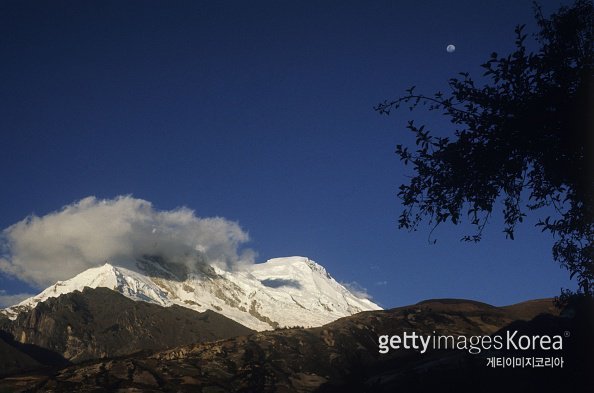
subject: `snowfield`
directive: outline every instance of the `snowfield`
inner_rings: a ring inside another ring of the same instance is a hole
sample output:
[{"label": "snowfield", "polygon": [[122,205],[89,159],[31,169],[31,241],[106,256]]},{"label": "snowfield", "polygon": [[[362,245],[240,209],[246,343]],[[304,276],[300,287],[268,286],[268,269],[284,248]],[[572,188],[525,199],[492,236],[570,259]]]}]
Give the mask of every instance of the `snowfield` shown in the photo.
[{"label": "snowfield", "polygon": [[117,266],[107,263],[102,266],[89,269],[66,281],[60,281],[44,290],[39,294],[0,312],[14,320],[20,311],[30,309],[49,298],[88,287],[105,287],[115,290],[132,299],[167,306],[175,304],[201,312],[209,309],[220,313],[250,328],[260,331],[283,327],[301,326],[306,327],[320,326],[342,317],[365,311],[382,309],[368,299],[358,297],[331,277],[321,265],[304,257],[273,258],[264,263],[255,264],[236,271],[228,271],[208,265],[202,265],[191,270],[167,263],[157,258],[148,258],[130,263],[125,266]]}]

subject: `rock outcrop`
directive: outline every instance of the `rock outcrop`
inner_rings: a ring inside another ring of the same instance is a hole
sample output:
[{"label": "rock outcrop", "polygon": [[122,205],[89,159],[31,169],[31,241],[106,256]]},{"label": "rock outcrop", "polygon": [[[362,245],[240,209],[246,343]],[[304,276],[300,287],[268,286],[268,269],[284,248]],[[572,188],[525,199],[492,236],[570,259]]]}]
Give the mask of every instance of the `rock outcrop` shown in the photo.
[{"label": "rock outcrop", "polygon": [[228,338],[252,333],[253,331],[213,311],[198,312],[179,306],[164,307],[144,302],[134,301],[112,290],[102,287],[94,289],[86,288],[81,292],[77,291],[41,302],[32,310],[19,314],[16,320],[9,323],[4,322],[3,329],[4,334],[17,343],[36,346],[54,352],[70,362],[79,362],[91,359],[104,358],[126,355],[141,351],[165,349],[177,346]]}]

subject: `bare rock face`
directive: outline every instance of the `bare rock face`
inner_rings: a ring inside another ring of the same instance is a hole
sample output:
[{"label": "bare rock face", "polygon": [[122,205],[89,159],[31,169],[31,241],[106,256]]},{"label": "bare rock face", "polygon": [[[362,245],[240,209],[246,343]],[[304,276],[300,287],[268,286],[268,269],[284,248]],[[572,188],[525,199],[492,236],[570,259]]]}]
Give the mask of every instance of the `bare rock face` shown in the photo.
[{"label": "bare rock face", "polygon": [[37,346],[57,353],[67,360],[74,363],[86,360],[126,355],[145,350],[157,350],[181,345],[215,340],[252,333],[253,331],[223,316],[211,311],[200,313],[179,306],[163,307],[153,304],[133,301],[116,292],[106,288],[85,289],[81,292],[77,291],[40,303],[33,309],[20,315],[11,323],[3,325],[5,332],[17,343]]}]

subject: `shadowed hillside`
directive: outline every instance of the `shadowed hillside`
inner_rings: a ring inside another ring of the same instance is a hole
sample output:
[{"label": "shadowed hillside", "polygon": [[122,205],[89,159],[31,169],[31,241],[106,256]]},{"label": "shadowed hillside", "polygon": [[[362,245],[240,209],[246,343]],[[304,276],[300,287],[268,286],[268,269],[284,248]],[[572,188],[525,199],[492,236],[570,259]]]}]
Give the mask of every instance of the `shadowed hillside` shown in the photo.
[{"label": "shadowed hillside", "polygon": [[[253,334],[220,341],[183,346],[151,354],[142,354],[70,366],[50,375],[36,377],[35,381],[25,380],[20,377],[6,378],[0,386],[11,387],[35,384],[57,391],[89,391],[98,386],[104,389],[133,388],[145,391],[272,392],[368,392],[417,391],[481,391],[519,391],[514,388],[523,385],[524,391],[551,386],[574,386],[587,375],[575,365],[580,346],[584,348],[586,333],[575,324],[585,325],[577,319],[564,318],[551,314],[539,314],[550,310],[551,301],[544,300],[505,307],[495,307],[479,302],[445,299],[426,301],[415,305],[383,311],[365,312],[338,320],[322,327],[307,329],[287,329]],[[436,350],[421,354],[416,351],[394,350],[384,355],[378,353],[378,337],[415,331],[419,334],[487,335],[499,332],[508,327],[522,331],[543,334],[562,334],[567,330],[576,334],[568,339],[562,355],[566,357],[566,367],[562,369],[528,369],[518,372],[486,368],[487,357],[494,354],[471,355],[466,351],[450,351]],[[516,320],[521,314],[526,320]]]}]

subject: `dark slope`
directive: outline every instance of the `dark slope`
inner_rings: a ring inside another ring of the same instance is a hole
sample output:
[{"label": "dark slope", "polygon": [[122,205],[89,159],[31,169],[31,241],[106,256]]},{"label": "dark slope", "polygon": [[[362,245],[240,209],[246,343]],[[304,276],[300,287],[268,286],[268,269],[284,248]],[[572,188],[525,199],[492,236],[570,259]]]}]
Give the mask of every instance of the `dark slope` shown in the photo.
[{"label": "dark slope", "polygon": [[4,341],[5,340],[0,336],[0,377],[3,375],[13,373],[19,371],[29,370],[38,368],[42,365],[30,356]]},{"label": "dark slope", "polygon": [[[430,334],[434,331],[443,334],[485,335],[492,334],[513,323],[513,328],[528,332],[555,333],[576,329],[576,321],[550,314],[538,316],[540,307],[531,304],[527,306],[517,305],[511,314],[507,308],[500,308],[477,302],[447,299],[437,299],[391,310],[366,312],[338,320],[320,328],[279,330],[214,342],[183,346],[150,355],[138,355],[68,367],[54,374],[36,379],[35,384],[58,391],[91,391],[98,386],[107,390],[130,388],[145,391],[304,392],[387,392],[400,391],[413,392],[456,391],[490,392],[509,391],[548,391],[548,387],[576,387],[585,376],[584,372],[568,366],[562,370],[528,370],[522,375],[486,368],[486,354],[470,355],[464,351],[435,351],[421,355],[415,351],[397,350],[385,355],[378,354],[378,336],[414,331],[420,334]],[[516,315],[535,318],[529,322],[516,321]],[[541,311],[548,311],[551,301],[543,301]],[[0,386],[11,387],[18,380]],[[565,353],[569,364],[573,355]]]},{"label": "dark slope", "polygon": [[186,344],[217,340],[254,332],[240,324],[212,311],[201,313],[178,306],[164,307],[144,302],[137,302],[107,288],[85,288],[82,293],[78,291],[47,300],[28,312],[20,314],[16,320],[4,326],[5,332],[17,342],[24,344],[31,344],[54,352],[73,362],[131,354],[143,350],[158,350]]}]

